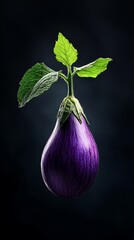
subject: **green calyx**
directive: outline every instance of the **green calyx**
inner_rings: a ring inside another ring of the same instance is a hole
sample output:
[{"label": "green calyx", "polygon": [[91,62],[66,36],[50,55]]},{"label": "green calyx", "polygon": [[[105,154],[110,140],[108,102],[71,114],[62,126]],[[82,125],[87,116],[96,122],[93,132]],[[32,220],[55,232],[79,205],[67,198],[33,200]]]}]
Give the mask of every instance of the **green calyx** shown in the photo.
[{"label": "green calyx", "polygon": [[89,123],[87,119],[79,102],[77,98],[70,96],[66,96],[68,97],[64,98],[61,104],[58,112],[57,117],[59,120],[61,126],[67,119],[70,115],[72,112],[74,115],[81,124],[82,122],[82,118],[83,116],[86,120],[89,125]]}]

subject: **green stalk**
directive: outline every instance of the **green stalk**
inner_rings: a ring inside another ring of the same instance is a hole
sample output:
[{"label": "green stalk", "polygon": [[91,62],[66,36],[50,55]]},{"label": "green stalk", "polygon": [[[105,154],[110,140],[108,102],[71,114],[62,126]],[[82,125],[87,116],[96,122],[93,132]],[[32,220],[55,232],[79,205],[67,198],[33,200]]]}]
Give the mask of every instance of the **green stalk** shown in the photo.
[{"label": "green stalk", "polygon": [[71,67],[68,67],[68,74],[67,78],[68,86],[68,96],[74,97],[74,93],[73,80],[72,74]]}]

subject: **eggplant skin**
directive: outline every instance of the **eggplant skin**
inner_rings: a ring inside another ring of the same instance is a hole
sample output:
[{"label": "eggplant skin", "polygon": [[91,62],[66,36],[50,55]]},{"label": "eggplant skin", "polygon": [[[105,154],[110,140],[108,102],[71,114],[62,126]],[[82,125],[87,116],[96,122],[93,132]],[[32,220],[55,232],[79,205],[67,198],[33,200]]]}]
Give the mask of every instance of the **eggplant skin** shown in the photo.
[{"label": "eggplant skin", "polygon": [[85,192],[93,183],[98,171],[99,163],[99,156],[97,146],[92,134],[83,116],[82,119],[82,123],[79,122],[72,112],[61,127],[60,124],[59,119],[57,119],[55,127],[49,139],[44,148],[41,159],[41,171],[43,179],[48,189],[52,192],[59,197],[68,198],[74,198],[79,196]]}]

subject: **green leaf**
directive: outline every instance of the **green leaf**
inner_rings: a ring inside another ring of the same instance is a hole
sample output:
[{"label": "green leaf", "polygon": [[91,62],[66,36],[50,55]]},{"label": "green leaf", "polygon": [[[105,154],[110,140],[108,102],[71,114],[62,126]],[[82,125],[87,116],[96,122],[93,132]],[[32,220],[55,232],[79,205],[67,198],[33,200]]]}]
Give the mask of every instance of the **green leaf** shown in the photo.
[{"label": "green leaf", "polygon": [[58,39],[55,44],[54,49],[54,53],[56,56],[57,61],[61,62],[64,65],[69,67],[70,66],[75,62],[76,62],[77,58],[77,54],[78,54],[76,49],[73,46],[62,34],[63,33],[59,33],[58,35]]},{"label": "green leaf", "polygon": [[58,72],[53,71],[53,70],[48,67],[43,63],[37,63],[25,73],[21,80],[17,95],[19,104],[19,107],[22,107],[33,98],[40,95],[41,94],[45,91],[48,90],[53,83],[58,80]]},{"label": "green leaf", "polygon": [[59,72],[53,72],[49,73],[42,77],[34,86],[27,100],[27,102],[31,100],[31,99],[40,95],[46,91],[50,88],[52,84],[58,80]]},{"label": "green leaf", "polygon": [[113,60],[110,58],[99,58],[93,62],[90,63],[81,67],[74,67],[74,75],[75,73],[80,77],[89,77],[96,78],[100,73],[104,72],[107,68],[108,63]]}]

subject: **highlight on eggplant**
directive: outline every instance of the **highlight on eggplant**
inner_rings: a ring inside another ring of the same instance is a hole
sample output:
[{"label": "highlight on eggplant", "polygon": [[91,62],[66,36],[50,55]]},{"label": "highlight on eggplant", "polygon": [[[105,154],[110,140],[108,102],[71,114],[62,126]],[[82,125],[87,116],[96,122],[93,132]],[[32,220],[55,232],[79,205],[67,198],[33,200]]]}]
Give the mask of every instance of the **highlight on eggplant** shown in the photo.
[{"label": "highlight on eggplant", "polygon": [[103,58],[101,57],[94,61],[80,67],[72,67],[73,63],[76,63],[78,52],[70,42],[66,39],[62,33],[59,33],[53,50],[57,60],[67,67],[67,76],[61,71],[63,70],[54,71],[43,63],[37,63],[24,74],[21,80],[17,95],[19,107],[22,107],[32,99],[42,94],[50,88],[61,77],[67,85],[67,96],[63,99],[58,112],[55,127],[43,150],[41,158],[41,173],[45,184],[49,190],[57,196],[65,198],[72,198],[77,197],[84,193],[92,186],[97,174],[99,166],[99,155],[97,146],[94,138],[90,130],[88,120],[80,104],[78,99],[74,97],[73,79],[75,75],[86,78],[96,78],[101,73],[106,70],[108,63],[113,60],[110,58]]}]

